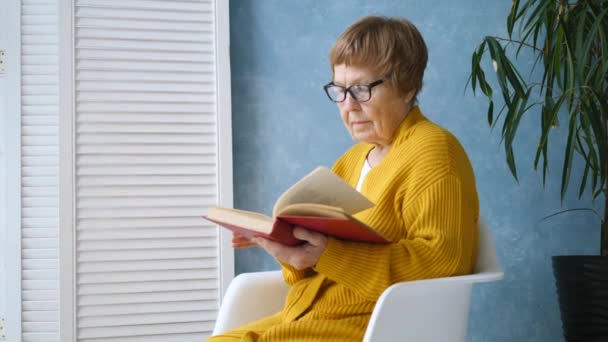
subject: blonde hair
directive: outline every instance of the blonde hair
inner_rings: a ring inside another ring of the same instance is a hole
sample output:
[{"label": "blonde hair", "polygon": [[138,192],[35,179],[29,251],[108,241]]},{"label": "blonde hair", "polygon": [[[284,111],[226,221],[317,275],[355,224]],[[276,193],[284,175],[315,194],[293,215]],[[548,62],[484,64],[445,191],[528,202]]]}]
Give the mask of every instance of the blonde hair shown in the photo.
[{"label": "blonde hair", "polygon": [[419,31],[411,22],[403,18],[393,18],[374,16],[367,16],[357,21],[341,34],[330,50],[330,62],[332,69],[332,76],[334,67],[341,64],[370,68],[388,81],[389,85],[395,89],[403,96],[414,89],[414,100],[422,88],[424,72],[428,59],[428,52],[427,47]]}]

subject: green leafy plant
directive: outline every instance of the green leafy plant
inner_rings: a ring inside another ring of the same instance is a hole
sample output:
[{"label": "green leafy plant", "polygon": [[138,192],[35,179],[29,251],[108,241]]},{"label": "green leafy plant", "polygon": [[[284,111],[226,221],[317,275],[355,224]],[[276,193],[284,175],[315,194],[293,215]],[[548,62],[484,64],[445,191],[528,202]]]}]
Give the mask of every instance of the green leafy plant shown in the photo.
[{"label": "green leafy plant", "polygon": [[[489,100],[487,115],[488,122],[492,127],[502,121],[502,143],[505,149],[506,161],[513,176],[518,179],[514,149],[514,140],[523,115],[528,112],[540,117],[540,137],[535,150],[534,170],[542,166],[543,185],[547,176],[549,146],[553,149],[564,146],[562,152],[564,158],[561,176],[561,195],[562,201],[568,189],[575,153],[582,157],[584,167],[578,191],[580,197],[587,191],[591,191],[593,198],[604,197],[605,203],[601,229],[600,255],[608,256],[608,81],[608,0],[598,0],[560,1],[556,0],[513,0],[507,23],[508,37],[486,36],[473,53],[470,83],[474,93],[478,87]],[[498,86],[504,105],[496,117],[494,106],[494,89],[487,80],[485,72],[481,64],[483,58],[488,52],[493,62]],[[541,66],[542,76],[540,82],[531,76],[525,78],[513,62],[519,57],[522,50],[530,50],[535,58],[533,70]],[[568,135],[565,145],[551,145],[550,133],[559,123],[559,112],[567,113]]]}]

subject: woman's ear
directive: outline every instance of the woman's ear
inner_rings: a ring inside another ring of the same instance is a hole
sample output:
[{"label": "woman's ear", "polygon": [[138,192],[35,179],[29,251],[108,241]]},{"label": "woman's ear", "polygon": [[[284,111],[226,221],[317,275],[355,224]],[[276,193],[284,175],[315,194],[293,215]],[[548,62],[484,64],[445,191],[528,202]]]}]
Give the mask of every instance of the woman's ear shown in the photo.
[{"label": "woman's ear", "polygon": [[413,99],[415,96],[416,91],[417,90],[413,89],[409,91],[405,94],[404,102],[409,103],[411,103]]}]

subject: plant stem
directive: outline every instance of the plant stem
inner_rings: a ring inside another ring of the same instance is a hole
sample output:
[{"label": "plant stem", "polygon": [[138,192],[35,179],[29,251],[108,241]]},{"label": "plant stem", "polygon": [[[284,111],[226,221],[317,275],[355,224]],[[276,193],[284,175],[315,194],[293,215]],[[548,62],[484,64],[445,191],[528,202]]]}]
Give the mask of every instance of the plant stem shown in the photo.
[{"label": "plant stem", "polygon": [[538,48],[523,41],[516,40],[510,39],[505,38],[496,36],[488,36],[490,37],[500,41],[505,41],[510,43],[514,43],[526,46],[533,49],[537,51],[543,51],[543,50]]}]

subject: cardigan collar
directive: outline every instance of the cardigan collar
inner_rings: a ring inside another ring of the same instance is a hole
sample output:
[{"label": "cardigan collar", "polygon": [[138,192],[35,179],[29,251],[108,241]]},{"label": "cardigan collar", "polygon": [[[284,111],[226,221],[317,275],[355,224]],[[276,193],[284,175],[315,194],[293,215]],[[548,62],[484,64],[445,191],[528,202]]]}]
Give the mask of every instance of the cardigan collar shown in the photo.
[{"label": "cardigan collar", "polygon": [[[380,163],[370,170],[362,186],[362,192],[373,202],[377,201],[379,193],[383,187],[376,186],[374,175],[387,167],[395,164],[390,161],[399,155],[394,152],[399,146],[404,144],[414,131],[413,127],[419,123],[428,120],[422,113],[418,106],[414,106],[399,126],[395,132],[394,137],[387,154]],[[365,143],[365,151],[354,170],[350,179],[351,185],[355,188],[360,177],[360,171],[370,151],[374,148],[374,144]],[[374,183],[370,189],[370,182]]]},{"label": "cardigan collar", "polygon": [[411,134],[413,132],[411,128],[415,126],[419,122],[427,120],[417,105],[414,105],[406,117],[402,122],[395,133],[393,141],[391,144],[391,147],[401,145]]}]

